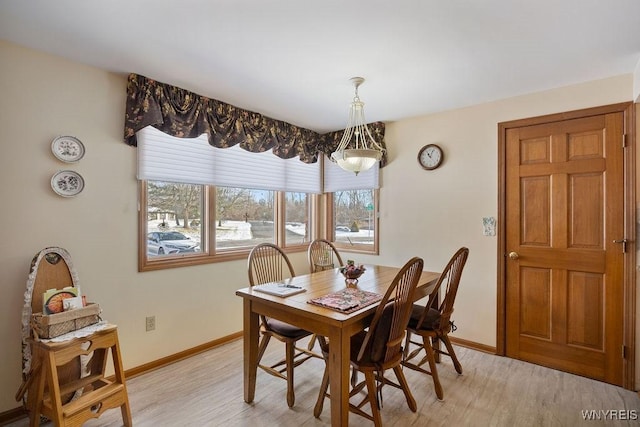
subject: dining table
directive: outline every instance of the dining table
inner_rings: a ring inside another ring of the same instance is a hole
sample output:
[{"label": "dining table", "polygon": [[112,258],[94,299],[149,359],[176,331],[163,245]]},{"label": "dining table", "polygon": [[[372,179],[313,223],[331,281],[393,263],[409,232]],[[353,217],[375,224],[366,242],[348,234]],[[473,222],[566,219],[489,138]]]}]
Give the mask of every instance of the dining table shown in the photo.
[{"label": "dining table", "polygon": [[[352,336],[368,327],[378,304],[377,302],[348,313],[309,303],[310,300],[343,290],[348,286],[339,268],[336,268],[293,277],[287,281],[288,285],[303,288],[304,292],[284,297],[267,294],[251,287],[241,288],[235,294],[243,298],[243,365],[244,399],[247,403],[253,402],[255,396],[260,330],[259,317],[262,315],[280,320],[328,338],[330,343],[327,364],[329,368],[331,421],[332,426],[348,426],[349,416],[349,394],[350,342]],[[398,267],[365,264],[365,271],[355,286],[359,289],[383,295],[389,287],[400,270]],[[440,276],[439,272],[423,271],[414,294],[414,301],[420,299],[430,294]]]}]

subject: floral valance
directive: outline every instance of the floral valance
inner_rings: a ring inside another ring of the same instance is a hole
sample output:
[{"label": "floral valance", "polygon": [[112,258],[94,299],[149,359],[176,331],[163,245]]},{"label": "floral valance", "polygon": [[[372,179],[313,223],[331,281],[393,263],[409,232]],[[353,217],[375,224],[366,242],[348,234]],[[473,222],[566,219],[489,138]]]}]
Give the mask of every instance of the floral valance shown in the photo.
[{"label": "floral valance", "polygon": [[[128,79],[125,124],[125,143],[132,146],[137,146],[136,132],[147,126],[152,126],[172,136],[186,138],[194,138],[206,133],[210,144],[218,148],[225,148],[239,144],[244,149],[251,152],[262,152],[272,149],[274,154],[285,159],[299,156],[301,161],[308,163],[316,162],[320,153],[331,154],[337,147],[343,131],[334,132],[322,135],[316,132],[245,110],[220,101],[195,94],[184,89],[169,85],[135,74],[130,74]],[[375,138],[384,148],[384,124],[380,122],[368,125]],[[386,162],[386,154],[382,159],[381,166]]]}]

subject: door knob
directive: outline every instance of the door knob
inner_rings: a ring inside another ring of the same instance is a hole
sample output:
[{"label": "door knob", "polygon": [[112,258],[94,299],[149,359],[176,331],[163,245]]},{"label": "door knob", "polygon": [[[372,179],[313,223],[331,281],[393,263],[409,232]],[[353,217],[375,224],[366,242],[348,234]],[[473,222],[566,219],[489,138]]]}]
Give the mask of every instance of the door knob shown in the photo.
[{"label": "door knob", "polygon": [[508,255],[511,260],[517,260],[519,258],[519,254],[516,252],[510,252],[509,255]]}]

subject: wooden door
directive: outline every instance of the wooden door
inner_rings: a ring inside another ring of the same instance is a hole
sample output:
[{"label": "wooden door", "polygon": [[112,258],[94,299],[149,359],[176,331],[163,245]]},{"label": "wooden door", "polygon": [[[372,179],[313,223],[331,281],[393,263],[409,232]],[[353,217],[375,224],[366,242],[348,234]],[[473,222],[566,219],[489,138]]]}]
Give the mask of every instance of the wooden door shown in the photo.
[{"label": "wooden door", "polygon": [[626,245],[614,242],[625,238],[624,111],[567,119],[504,129],[505,173],[505,252],[505,331],[507,356],[622,386],[624,382],[624,331],[625,319],[624,251]]}]

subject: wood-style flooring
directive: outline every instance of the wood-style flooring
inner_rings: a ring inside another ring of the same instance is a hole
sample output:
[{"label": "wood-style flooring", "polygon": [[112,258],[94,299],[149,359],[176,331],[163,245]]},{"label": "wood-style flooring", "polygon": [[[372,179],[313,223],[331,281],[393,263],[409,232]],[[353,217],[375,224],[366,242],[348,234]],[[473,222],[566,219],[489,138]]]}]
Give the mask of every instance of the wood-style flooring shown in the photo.
[{"label": "wood-style flooring", "polygon": [[[412,413],[408,408],[401,391],[388,386],[384,387],[382,417],[385,426],[567,426],[640,426],[640,398],[637,393],[615,386],[508,358],[496,356],[456,346],[456,352],[463,366],[464,374],[458,377],[448,357],[443,357],[439,372],[445,395],[444,401],[436,400],[431,377],[405,368],[408,382],[418,403],[418,412]],[[323,361],[314,358],[295,369],[296,403],[290,410],[286,405],[286,382],[258,370],[256,396],[253,404],[246,404],[243,399],[242,362],[242,340],[239,339],[190,358],[127,380],[134,425],[139,427],[176,426],[244,426],[248,427],[273,426],[330,426],[330,411],[328,398],[319,420],[312,416],[324,367]],[[90,420],[85,426],[122,426],[120,410],[108,410],[98,419]],[[272,342],[265,358],[272,361],[285,353],[279,342]],[[369,426],[373,423],[351,413],[350,426]],[[600,419],[588,421],[583,418],[583,411],[594,411],[589,414]],[[15,427],[28,426],[28,420],[24,419],[9,425]],[[624,417],[636,420],[619,420]]]}]

